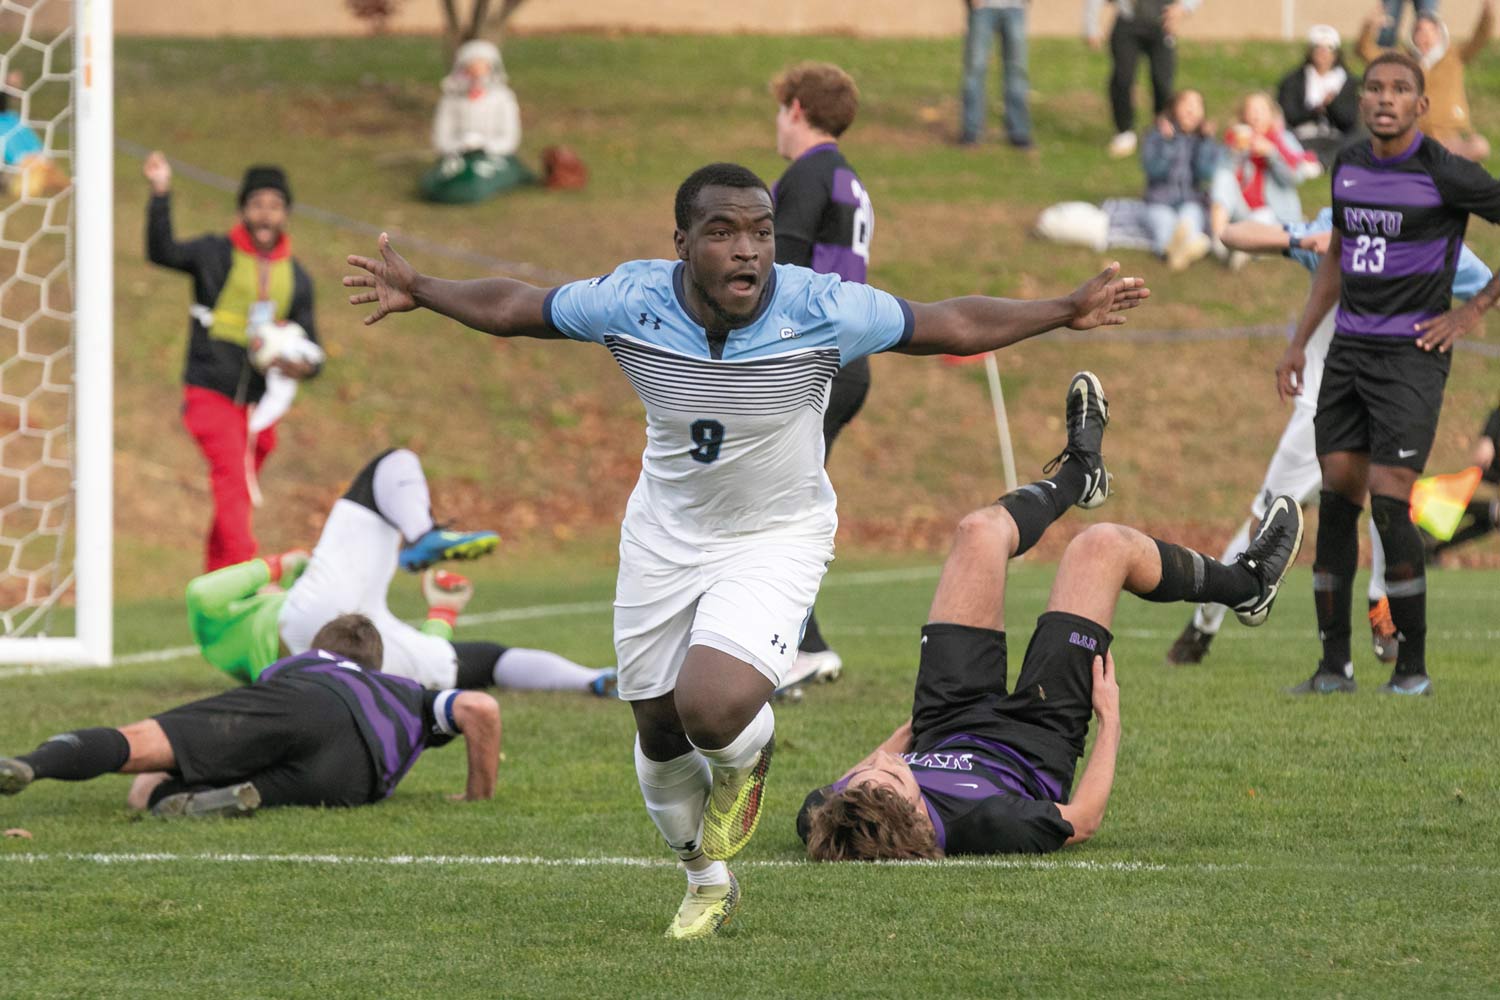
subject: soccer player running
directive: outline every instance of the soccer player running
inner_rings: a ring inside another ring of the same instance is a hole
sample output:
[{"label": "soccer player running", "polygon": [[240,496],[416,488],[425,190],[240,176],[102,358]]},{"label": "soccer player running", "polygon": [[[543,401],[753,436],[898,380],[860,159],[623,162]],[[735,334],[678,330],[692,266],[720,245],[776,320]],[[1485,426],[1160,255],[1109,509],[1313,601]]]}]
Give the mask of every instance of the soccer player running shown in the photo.
[{"label": "soccer player running", "polygon": [[362,614],[338,616],[318,631],[311,650],[279,661],[260,673],[257,683],[184,705],[124,727],[90,727],[51,737],[29,754],[0,760],[0,794],[16,795],[38,779],[83,781],[109,773],[137,774],[126,800],[130,807],[163,816],[241,816],[262,807],[301,805],[348,807],[377,802],[391,794],[425,749],[444,745],[462,733],[467,747],[468,773],[462,800],[490,799],[495,789],[501,731],[498,703],[481,692],[428,691],[411,681],[380,672],[383,652],[379,630]]},{"label": "soccer player running", "polygon": [[[775,208],[775,262],[793,264],[851,281],[866,282],[874,225],[870,196],[839,148],[838,140],[852,123],[858,108],[859,92],[852,78],[841,68],[827,63],[800,63],[779,74],[770,85],[778,106],[776,129],[777,153],[792,163],[771,189]],[[862,356],[851,359],[833,378],[823,419],[824,460],[840,432],[859,413],[868,395],[871,379],[869,358]],[[793,666],[778,690],[783,692],[806,682],[834,680],[842,669],[842,660],[822,636],[814,610],[809,613]]]},{"label": "soccer player running", "polygon": [[[313,636],[326,622],[346,611],[356,611],[372,619],[384,642],[384,672],[412,680],[429,689],[489,687],[586,691],[602,696],[613,693],[613,670],[589,669],[548,651],[507,647],[488,641],[453,641],[455,620],[474,594],[472,584],[457,574],[428,569],[438,561],[477,558],[495,550],[500,538],[494,531],[456,531],[434,526],[428,485],[418,455],[406,449],[390,449],[370,460],[331,510],[312,556],[300,551],[251,560],[195,578],[187,587],[186,602],[191,630],[208,662],[244,683],[252,683],[262,670],[281,657],[310,649]],[[420,629],[400,620],[388,608],[385,597],[398,566],[411,571],[424,570],[421,588],[430,608]],[[285,589],[265,589],[273,583]]]},{"label": "soccer player running", "polygon": [[[667,933],[678,940],[712,935],[729,919],[739,900],[738,884],[724,863],[747,845],[759,820],[775,730],[769,699],[793,663],[800,631],[833,551],[836,499],[823,467],[822,417],[832,376],[853,359],[880,351],[968,355],[994,350],[1061,326],[1083,329],[1120,324],[1150,294],[1139,278],[1120,278],[1116,264],[1064,297],[1030,301],[971,296],[924,304],[804,268],[774,264],[774,206],[765,182],[743,166],[713,163],[690,174],[675,195],[675,260],[624,262],[609,274],[548,290],[501,278],[454,282],[420,274],[380,237],[378,258],[348,257],[364,273],[344,278],[352,304],[377,303],[366,323],[423,306],[491,335],[582,339],[607,346],[644,403],[648,423],[641,475],[622,522],[614,628],[621,698],[631,703],[638,731],[634,760],[647,811],[687,871],[689,889]],[[1089,467],[1090,490],[1107,489],[1103,470]]]},{"label": "soccer player running", "polygon": [[1453,279],[1470,213],[1500,223],[1500,183],[1473,162],[1456,157],[1418,131],[1417,120],[1427,109],[1422,68],[1403,54],[1387,53],[1369,63],[1361,90],[1361,117],[1372,138],[1341,149],[1331,172],[1335,227],[1295,335],[1277,369],[1278,390],[1283,398],[1303,392],[1307,345],[1321,318],[1336,305],[1335,332],[1325,364],[1315,420],[1315,438],[1322,476],[1313,588],[1323,653],[1313,675],[1289,691],[1300,694],[1355,691],[1350,645],[1352,583],[1357,563],[1357,521],[1368,492],[1374,521],[1385,550],[1388,599],[1400,642],[1394,672],[1381,692],[1424,696],[1433,690],[1426,666],[1426,587],[1422,540],[1408,513],[1411,489],[1426,463],[1434,438],[1454,341],[1472,329],[1500,297],[1500,279],[1493,279],[1465,305],[1450,310]]},{"label": "soccer player running", "polygon": [[[1104,469],[1101,448],[1109,410],[1098,377],[1082,371],[1071,381],[1066,406],[1068,440],[1063,461],[1051,478],[1022,487],[962,519],[938,583],[923,633],[911,718],[835,783],[809,793],[796,823],[812,859],[821,861],[918,859],[963,854],[1042,853],[1089,839],[1099,829],[1113,784],[1121,732],[1110,626],[1121,590],[1154,602],[1213,600],[1233,607],[1245,625],[1263,624],[1301,543],[1304,516],[1293,497],[1274,497],[1248,548],[1228,564],[1117,524],[1094,524],[1072,539],[1062,557],[1045,612],[1038,619],[1014,688],[1008,691],[1004,611],[1007,562],[1027,551],[1069,506],[1096,507],[1107,498],[1085,475],[1085,469]],[[1075,790],[1074,771],[1084,749],[1091,711],[1100,722],[1093,750]]]},{"label": "soccer player running", "polygon": [[[1250,519],[1244,522],[1220,558],[1229,562],[1247,547],[1253,527],[1265,513],[1273,496],[1287,493],[1305,505],[1317,499],[1322,480],[1314,437],[1314,418],[1326,354],[1333,337],[1336,310],[1330,309],[1321,319],[1306,347],[1301,389],[1268,467],[1260,490],[1250,505]],[[1221,236],[1229,249],[1250,253],[1281,253],[1315,274],[1327,251],[1333,225],[1332,209],[1323,209],[1311,222],[1283,226],[1251,220],[1229,225]],[[1397,656],[1396,630],[1391,620],[1384,578],[1384,554],[1378,531],[1371,521],[1372,563],[1368,595],[1373,648],[1380,661],[1393,664]],[[1197,607],[1192,618],[1167,653],[1167,663],[1177,665],[1201,663],[1221,626],[1227,610],[1223,605],[1204,604]],[[1493,274],[1466,245],[1462,247],[1452,287],[1453,298],[1467,302],[1489,282]]]}]

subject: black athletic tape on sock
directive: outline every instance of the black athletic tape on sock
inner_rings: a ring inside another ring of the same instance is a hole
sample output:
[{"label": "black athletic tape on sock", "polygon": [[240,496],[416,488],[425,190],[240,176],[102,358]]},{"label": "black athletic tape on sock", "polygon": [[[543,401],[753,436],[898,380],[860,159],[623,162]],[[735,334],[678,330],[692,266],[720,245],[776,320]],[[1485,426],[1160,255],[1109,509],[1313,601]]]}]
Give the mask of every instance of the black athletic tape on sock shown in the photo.
[{"label": "black athletic tape on sock", "polygon": [[87,780],[107,773],[116,772],[129,761],[130,751],[128,740],[118,729],[97,727],[78,730],[51,737],[31,753],[18,758],[33,768],[36,777],[68,781]]},{"label": "black athletic tape on sock", "polygon": [[1371,500],[1372,516],[1386,555],[1386,581],[1392,619],[1400,636],[1396,669],[1398,673],[1425,673],[1426,602],[1425,557],[1420,533],[1410,519],[1410,506],[1407,501],[1375,494]]},{"label": "black athletic tape on sock", "polygon": [[1259,581],[1247,570],[1237,564],[1228,565],[1185,547],[1153,539],[1158,548],[1162,569],[1161,580],[1151,592],[1140,596],[1145,600],[1162,603],[1184,601],[1194,603],[1216,603],[1234,607],[1256,597],[1259,592]]},{"label": "black athletic tape on sock", "polygon": [[1010,513],[1018,528],[1018,543],[1015,555],[1019,556],[1035,545],[1050,525],[1060,517],[1081,498],[1087,481],[1087,471],[1080,462],[1068,461],[1062,464],[1051,478],[1027,484],[999,498],[996,502]]}]

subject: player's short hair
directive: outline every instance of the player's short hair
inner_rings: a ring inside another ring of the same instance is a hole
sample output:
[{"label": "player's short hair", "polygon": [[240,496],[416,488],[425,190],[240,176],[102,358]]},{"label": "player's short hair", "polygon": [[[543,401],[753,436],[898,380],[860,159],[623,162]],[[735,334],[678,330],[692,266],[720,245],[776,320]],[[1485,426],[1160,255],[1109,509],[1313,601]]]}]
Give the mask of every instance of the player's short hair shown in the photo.
[{"label": "player's short hair", "polygon": [[370,671],[380,672],[383,661],[383,642],[376,626],[366,615],[355,613],[347,613],[338,616],[322,626],[312,639],[311,648],[324,650],[333,653],[353,662]]},{"label": "player's short hair", "polygon": [[675,201],[675,222],[678,229],[685,231],[691,226],[696,199],[705,187],[719,186],[744,189],[758,188],[766,192],[769,198],[769,188],[761,178],[748,168],[732,163],[720,162],[709,164],[696,170],[685,179],[677,190]]},{"label": "player's short hair", "polygon": [[794,99],[798,102],[808,122],[815,128],[835,137],[841,136],[852,123],[858,110],[859,91],[852,77],[837,65],[820,62],[802,62],[787,68],[771,80],[771,92],[780,106],[787,107]]},{"label": "player's short hair", "polygon": [[1414,78],[1418,96],[1425,94],[1425,74],[1419,62],[1403,52],[1392,50],[1387,50],[1368,63],[1365,72],[1366,79],[1377,66],[1388,64],[1398,65],[1408,70]]},{"label": "player's short hair", "polygon": [[934,860],[943,856],[930,821],[919,815],[915,806],[890,787],[860,783],[830,796],[809,814],[808,856],[814,861]]}]

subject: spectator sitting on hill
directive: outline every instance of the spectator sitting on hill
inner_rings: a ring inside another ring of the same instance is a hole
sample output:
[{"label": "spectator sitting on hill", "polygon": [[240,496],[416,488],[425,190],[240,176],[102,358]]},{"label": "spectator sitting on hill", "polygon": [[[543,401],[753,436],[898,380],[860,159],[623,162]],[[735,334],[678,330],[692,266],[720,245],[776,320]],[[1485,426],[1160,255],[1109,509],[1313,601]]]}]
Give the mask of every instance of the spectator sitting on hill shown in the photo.
[{"label": "spectator sitting on hill", "polygon": [[521,140],[520,112],[516,96],[509,87],[498,47],[485,40],[473,40],[458,48],[452,72],[444,79],[433,125],[433,145],[440,158],[421,180],[421,193],[427,200],[446,203],[474,203],[536,179],[515,155]]},{"label": "spectator sitting on hill", "polygon": [[1330,25],[1318,24],[1309,29],[1307,54],[1303,63],[1284,77],[1278,87],[1278,103],[1287,126],[1306,149],[1316,154],[1325,170],[1329,167],[1337,150],[1359,130],[1358,112],[1359,78],[1348,71],[1344,64],[1339,33]]},{"label": "spectator sitting on hill", "polygon": [[[1470,116],[1465,84],[1465,67],[1487,46],[1493,27],[1493,1],[1484,0],[1473,34],[1467,43],[1455,49],[1451,44],[1448,28],[1434,12],[1420,11],[1412,27],[1409,47],[1424,71],[1429,108],[1418,124],[1421,131],[1457,155],[1477,161],[1485,160],[1490,152],[1490,143],[1475,131]],[[1368,62],[1387,50],[1377,44],[1377,33],[1385,19],[1385,10],[1380,9],[1365,23],[1359,43],[1359,55]]]},{"label": "spectator sitting on hill", "polygon": [[1167,260],[1171,269],[1178,272],[1207,255],[1212,245],[1205,231],[1205,186],[1212,180],[1220,156],[1219,145],[1213,137],[1213,127],[1206,121],[1203,97],[1198,91],[1189,89],[1175,94],[1166,113],[1159,118],[1155,129],[1146,135],[1141,157],[1146,179],[1145,199],[1154,253]]},{"label": "spectator sitting on hill", "polygon": [[1302,221],[1301,204],[1295,188],[1300,182],[1323,172],[1315,156],[1305,151],[1295,137],[1281,125],[1269,95],[1255,91],[1241,100],[1236,123],[1226,131],[1224,141],[1227,152],[1214,173],[1211,190],[1210,227],[1215,253],[1237,268],[1249,259],[1245,254],[1230,254],[1218,238],[1227,224],[1250,219],[1286,225]]},{"label": "spectator sitting on hill", "polygon": [[0,163],[4,178],[0,188],[11,199],[49,197],[66,189],[71,181],[48,155],[42,141],[20,116],[10,110],[11,91],[19,92],[24,85],[19,71],[11,71],[5,78],[5,87],[0,90]]}]

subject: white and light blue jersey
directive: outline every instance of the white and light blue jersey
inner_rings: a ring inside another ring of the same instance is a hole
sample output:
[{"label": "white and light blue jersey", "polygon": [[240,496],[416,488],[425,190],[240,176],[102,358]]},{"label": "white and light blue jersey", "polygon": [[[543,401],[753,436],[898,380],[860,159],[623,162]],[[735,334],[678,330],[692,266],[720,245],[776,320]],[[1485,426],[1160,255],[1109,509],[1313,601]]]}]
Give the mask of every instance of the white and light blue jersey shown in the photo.
[{"label": "white and light blue jersey", "polygon": [[834,493],[823,468],[822,418],[832,378],[842,366],[858,358],[904,345],[912,337],[913,315],[907,302],[880,290],[791,265],[774,265],[757,315],[714,345],[684,305],[684,264],[664,259],[625,262],[608,275],[564,285],[550,292],[543,308],[548,325],[569,338],[600,343],[609,349],[647,409],[647,438],[635,498],[670,535],[692,544],[790,526],[830,536],[836,523]]}]

